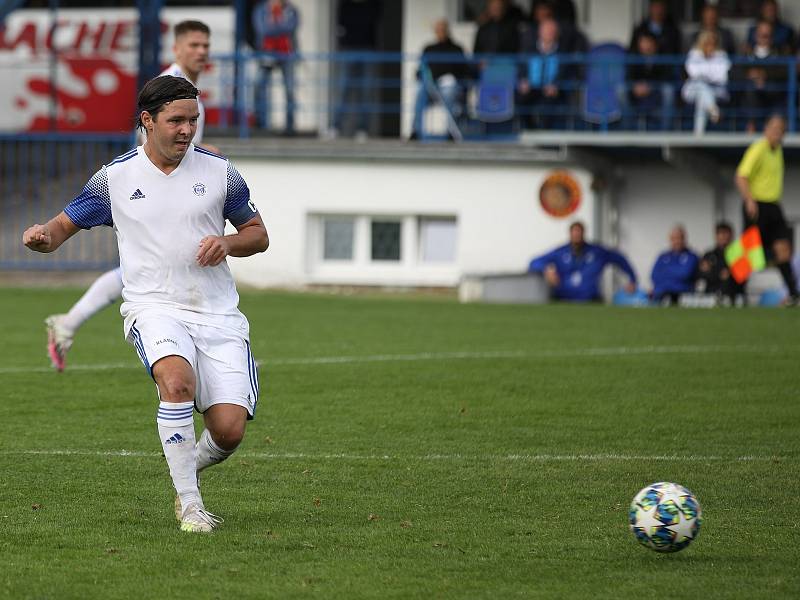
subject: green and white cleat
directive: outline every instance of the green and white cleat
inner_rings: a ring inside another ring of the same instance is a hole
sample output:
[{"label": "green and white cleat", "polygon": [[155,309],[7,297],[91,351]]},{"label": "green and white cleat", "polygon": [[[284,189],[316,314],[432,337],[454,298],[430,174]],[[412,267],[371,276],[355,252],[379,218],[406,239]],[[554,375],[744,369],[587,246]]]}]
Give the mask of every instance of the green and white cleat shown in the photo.
[{"label": "green and white cleat", "polygon": [[225,520],[207,511],[200,504],[190,504],[184,512],[181,519],[180,530],[185,532],[196,533],[209,533]]}]

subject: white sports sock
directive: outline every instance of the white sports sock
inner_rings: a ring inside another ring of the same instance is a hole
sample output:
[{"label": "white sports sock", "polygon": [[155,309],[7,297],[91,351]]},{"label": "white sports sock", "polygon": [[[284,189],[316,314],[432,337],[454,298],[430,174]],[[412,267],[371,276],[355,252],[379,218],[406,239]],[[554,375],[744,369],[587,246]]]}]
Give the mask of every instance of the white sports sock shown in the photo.
[{"label": "white sports sock", "polygon": [[167,461],[174,486],[184,508],[193,503],[199,503],[202,507],[202,501],[197,483],[196,469],[197,469],[193,416],[194,402],[170,403],[161,401],[159,405],[157,416],[158,430],[164,454]]},{"label": "white sports sock", "polygon": [[121,295],[123,286],[120,269],[118,268],[101,275],[67,313],[61,323],[64,327],[73,333],[88,319],[101,310],[117,300]]},{"label": "white sports sock", "polygon": [[196,452],[197,460],[197,472],[199,473],[208,467],[215,465],[225,460],[234,453],[234,450],[228,451],[221,448],[214,442],[212,437],[207,429],[204,429],[197,444]]}]

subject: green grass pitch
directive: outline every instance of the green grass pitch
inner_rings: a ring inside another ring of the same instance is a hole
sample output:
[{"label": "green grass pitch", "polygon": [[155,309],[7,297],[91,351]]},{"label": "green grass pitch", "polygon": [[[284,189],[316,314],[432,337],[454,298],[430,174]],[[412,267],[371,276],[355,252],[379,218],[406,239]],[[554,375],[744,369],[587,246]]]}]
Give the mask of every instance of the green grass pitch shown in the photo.
[{"label": "green grass pitch", "polygon": [[[202,485],[206,506],[226,519],[220,530],[209,536],[182,534],[172,516],[173,493],[155,429],[156,389],[122,337],[117,308],[106,310],[80,332],[63,375],[50,372],[44,350],[44,316],[67,309],[80,290],[0,290],[0,597],[5,598],[645,598],[800,598],[800,379],[800,313],[794,310],[744,310],[618,309],[600,306],[481,306],[436,299],[243,293],[241,307],[250,319],[253,351],[261,365],[262,398],[241,450],[226,463],[207,472]],[[627,505],[640,487],[659,480],[677,481],[695,491],[704,509],[704,527],[698,540],[682,553],[661,556],[637,545],[626,524]]]}]

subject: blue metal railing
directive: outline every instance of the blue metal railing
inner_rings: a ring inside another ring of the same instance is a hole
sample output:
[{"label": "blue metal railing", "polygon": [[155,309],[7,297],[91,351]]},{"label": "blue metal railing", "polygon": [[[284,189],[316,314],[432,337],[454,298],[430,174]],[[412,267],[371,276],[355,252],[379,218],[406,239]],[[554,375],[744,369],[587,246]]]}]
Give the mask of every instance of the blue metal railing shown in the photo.
[{"label": "blue metal railing", "polygon": [[[527,129],[550,129],[586,131],[692,131],[694,114],[692,104],[680,96],[686,79],[684,71],[685,56],[644,57],[633,55],[606,56],[589,53],[564,55],[543,59],[532,56],[428,56],[423,67],[435,70],[438,63],[463,64],[466,74],[459,81],[459,126],[478,139],[499,130],[514,134]],[[406,134],[412,125],[415,112],[442,102],[429,86],[425,103],[419,101],[419,88],[426,78],[417,78],[421,56],[396,53],[355,52],[285,55],[256,52],[241,52],[213,57],[219,68],[217,81],[201,81],[201,85],[236,91],[222,108],[218,125],[223,129],[234,127],[241,138],[263,130],[279,131],[292,119],[295,130],[310,132],[340,130],[345,117],[350,120],[349,130],[363,129],[365,122],[388,117],[402,120]],[[794,56],[759,60],[734,55],[725,94],[720,101],[721,117],[719,123],[709,123],[707,128],[720,132],[739,132],[758,127],[767,115],[778,111],[786,116],[792,132],[797,128],[797,61]],[[487,88],[487,72],[508,65],[513,67],[505,82],[493,81],[499,95],[505,86],[511,117],[504,124],[482,120],[484,104],[494,98],[481,93]],[[555,61],[557,94],[543,99],[540,86],[526,85],[533,60]],[[659,90],[646,100],[633,96],[634,71],[643,66],[656,67],[668,72],[650,83]],[[756,86],[746,73],[754,67],[780,73],[763,87]],[[288,65],[291,93],[287,100],[282,80]],[[430,117],[421,121],[429,125]]]},{"label": "blue metal railing", "polygon": [[132,136],[98,134],[84,135],[51,133],[45,134],[0,135],[0,269],[53,270],[102,270],[118,265],[116,242],[111,228],[99,227],[75,237],[53,254],[44,255],[30,251],[22,245],[22,231],[33,223],[43,223],[60,212],[68,202],[80,192],[84,185],[97,169],[132,146]]}]

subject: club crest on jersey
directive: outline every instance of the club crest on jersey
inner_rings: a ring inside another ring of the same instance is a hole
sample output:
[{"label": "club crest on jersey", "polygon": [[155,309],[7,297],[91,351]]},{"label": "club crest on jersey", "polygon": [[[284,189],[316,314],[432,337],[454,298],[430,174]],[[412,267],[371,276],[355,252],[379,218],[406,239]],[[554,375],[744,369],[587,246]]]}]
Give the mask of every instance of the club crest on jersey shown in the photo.
[{"label": "club crest on jersey", "polygon": [[195,183],[193,187],[193,191],[196,196],[201,196],[205,195],[206,191],[206,186],[202,183]]},{"label": "club crest on jersey", "polygon": [[142,193],[140,189],[137,188],[134,193],[130,196],[130,200],[138,200],[146,198],[145,194]]}]

